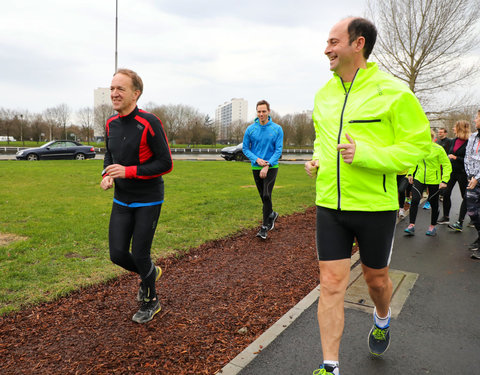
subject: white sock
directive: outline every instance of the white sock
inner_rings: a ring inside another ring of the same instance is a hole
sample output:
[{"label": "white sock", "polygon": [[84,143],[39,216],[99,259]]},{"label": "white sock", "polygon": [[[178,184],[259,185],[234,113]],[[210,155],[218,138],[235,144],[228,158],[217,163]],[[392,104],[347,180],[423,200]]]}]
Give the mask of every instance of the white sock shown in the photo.
[{"label": "white sock", "polygon": [[377,315],[377,311],[375,307],[374,312],[374,321],[377,327],[382,328],[388,327],[390,322],[391,314],[391,312],[390,307],[386,317],[380,317]]},{"label": "white sock", "polygon": [[339,375],[339,370],[338,365],[339,367],[339,363],[338,361],[324,360],[323,364],[328,366],[332,368],[333,368],[332,373],[335,375]]}]

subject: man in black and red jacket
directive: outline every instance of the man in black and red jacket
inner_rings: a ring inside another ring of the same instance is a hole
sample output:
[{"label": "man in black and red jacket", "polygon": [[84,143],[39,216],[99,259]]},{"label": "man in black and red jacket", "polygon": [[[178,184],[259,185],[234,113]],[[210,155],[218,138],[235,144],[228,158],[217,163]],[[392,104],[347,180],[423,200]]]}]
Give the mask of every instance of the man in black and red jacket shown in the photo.
[{"label": "man in black and red jacket", "polygon": [[142,79],[134,72],[127,69],[119,69],[113,77],[111,85],[111,97],[113,108],[119,113],[106,120],[106,150],[101,185],[104,190],[114,187],[114,198],[109,227],[109,247],[111,261],[127,270],[138,273],[141,279],[137,299],[141,304],[140,310],[131,318],[138,323],[144,323],[150,321],[162,309],[156,293],[155,282],[161,275],[162,271],[160,267],[153,264],[150,252],[153,239],[164,198],[164,182],[162,176],[172,170],[173,164],[167,138],[160,120],[154,115],[138,108],[136,103],[143,91]]}]

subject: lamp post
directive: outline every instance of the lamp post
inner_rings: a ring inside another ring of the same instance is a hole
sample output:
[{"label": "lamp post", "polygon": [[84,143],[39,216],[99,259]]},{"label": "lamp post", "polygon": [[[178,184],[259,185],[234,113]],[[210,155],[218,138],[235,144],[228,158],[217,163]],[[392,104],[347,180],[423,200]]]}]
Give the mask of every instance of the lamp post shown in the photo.
[{"label": "lamp post", "polygon": [[118,0],[116,0],[116,9],[115,28],[115,71],[114,73],[118,72],[117,71],[117,67],[118,55],[117,51],[118,41]]}]

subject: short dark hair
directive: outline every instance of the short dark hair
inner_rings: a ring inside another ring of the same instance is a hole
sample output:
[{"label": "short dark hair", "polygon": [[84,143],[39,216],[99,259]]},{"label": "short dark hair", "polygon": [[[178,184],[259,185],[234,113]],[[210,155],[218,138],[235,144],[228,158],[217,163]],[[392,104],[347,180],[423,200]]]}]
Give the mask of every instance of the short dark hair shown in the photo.
[{"label": "short dark hair", "polygon": [[259,105],[265,105],[267,106],[267,110],[270,111],[270,104],[265,100],[262,100],[258,101],[256,105],[256,109],[257,109]]},{"label": "short dark hair", "polygon": [[349,40],[349,44],[353,43],[358,37],[362,36],[365,40],[365,44],[363,52],[365,59],[368,59],[372,51],[376,41],[377,35],[377,30],[374,24],[370,21],[364,18],[354,18],[348,25]]},{"label": "short dark hair", "polygon": [[140,92],[139,99],[143,91],[143,82],[139,75],[134,71],[129,69],[121,68],[117,70],[117,71],[114,75],[118,74],[122,74],[127,76],[131,78],[134,90],[139,90]]}]

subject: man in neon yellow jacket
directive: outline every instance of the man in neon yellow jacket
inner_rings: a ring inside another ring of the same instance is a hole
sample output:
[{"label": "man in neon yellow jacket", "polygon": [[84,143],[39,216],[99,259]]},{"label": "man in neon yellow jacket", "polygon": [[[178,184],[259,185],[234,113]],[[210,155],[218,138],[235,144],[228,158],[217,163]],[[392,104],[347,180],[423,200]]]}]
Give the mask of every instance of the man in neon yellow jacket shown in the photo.
[{"label": "man in neon yellow jacket", "polygon": [[330,31],[325,52],[335,76],[316,94],[313,116],[316,134],[313,159],[304,165],[309,176],[316,176],[317,234],[317,248],[319,263],[321,288],[318,306],[318,317],[324,362],[314,374],[339,374],[339,347],[344,325],[344,297],[349,278],[352,245],[355,237],[358,242],[364,275],[372,299],[375,305],[374,324],[368,335],[369,349],[372,354],[381,355],[389,346],[390,301],[392,294],[392,285],[388,272],[398,206],[396,179],[397,173],[412,166],[429,153],[431,144],[428,121],[417,99],[407,87],[391,76],[379,70],[375,63],[366,63],[376,41],[376,28],[371,22],[361,18],[347,18],[337,23]]},{"label": "man in neon yellow jacket", "polygon": [[431,150],[428,156],[418,162],[416,166],[409,170],[408,175],[409,184],[413,184],[412,191],[412,200],[410,208],[409,225],[404,231],[409,235],[414,235],[415,231],[415,225],[418,208],[423,192],[427,187],[428,191],[428,200],[431,206],[431,223],[425,235],[436,236],[436,227],[439,214],[439,196],[440,190],[446,188],[452,171],[452,165],[443,147],[433,142],[435,134],[432,130],[432,141]]}]

